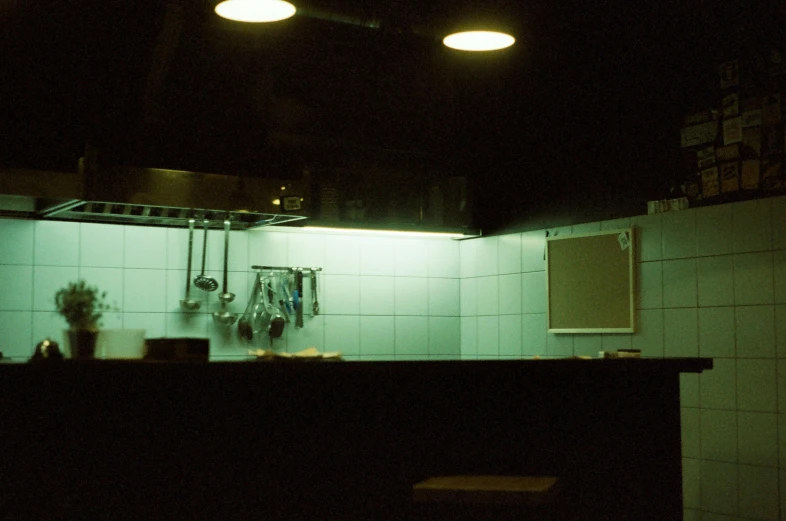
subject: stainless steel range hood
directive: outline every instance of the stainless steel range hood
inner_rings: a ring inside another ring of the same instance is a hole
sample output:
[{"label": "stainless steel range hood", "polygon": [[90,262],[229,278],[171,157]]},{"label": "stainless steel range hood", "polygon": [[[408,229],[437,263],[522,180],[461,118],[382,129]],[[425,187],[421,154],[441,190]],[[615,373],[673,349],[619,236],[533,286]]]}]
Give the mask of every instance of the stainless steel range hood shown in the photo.
[{"label": "stainless steel range hood", "polygon": [[212,227],[220,228],[228,217],[233,229],[240,230],[273,225],[290,224],[307,218],[309,193],[308,174],[300,181],[255,178],[153,168],[117,167],[98,169],[85,168],[82,160],[76,173],[0,169],[0,216],[21,218],[46,219],[175,227],[186,227],[190,218],[207,219]]}]

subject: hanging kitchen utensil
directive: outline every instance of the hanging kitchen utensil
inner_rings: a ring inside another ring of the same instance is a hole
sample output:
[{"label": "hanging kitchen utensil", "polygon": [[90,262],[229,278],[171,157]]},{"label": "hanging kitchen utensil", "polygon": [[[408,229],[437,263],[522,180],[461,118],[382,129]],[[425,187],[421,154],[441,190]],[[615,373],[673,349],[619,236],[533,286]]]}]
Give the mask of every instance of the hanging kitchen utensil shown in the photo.
[{"label": "hanging kitchen utensil", "polygon": [[227,218],[224,222],[224,230],[225,234],[224,245],[224,254],[223,285],[222,292],[218,297],[221,302],[221,306],[220,310],[214,312],[213,316],[215,321],[222,325],[232,325],[237,319],[237,314],[227,310],[226,305],[234,300],[235,294],[228,292],[228,261],[229,239],[231,224]]},{"label": "hanging kitchen utensil", "polygon": [[194,311],[200,308],[200,301],[190,298],[191,276],[192,254],[195,223],[195,219],[189,219],[188,223],[189,227],[187,271],[185,297],[180,302],[181,308],[186,311]]},{"label": "hanging kitchen utensil", "polygon": [[286,322],[285,318],[283,317],[279,307],[273,303],[278,301],[276,293],[272,286],[272,284],[278,279],[273,279],[268,293],[269,313],[271,317],[268,333],[271,339],[278,338],[282,335]]},{"label": "hanging kitchen utensil", "polygon": [[271,316],[269,313],[268,300],[269,279],[263,279],[260,285],[259,298],[259,302],[254,306],[254,310],[252,314],[251,322],[254,334],[257,334],[267,332],[270,324]]},{"label": "hanging kitchen utensil", "polygon": [[317,270],[311,268],[311,276],[312,308],[311,315],[315,316],[319,314],[319,306],[317,294]]},{"label": "hanging kitchen utensil", "polygon": [[224,258],[223,281],[223,292],[217,296],[223,303],[229,303],[233,301],[235,297],[235,294],[228,292],[227,288],[228,280],[228,259],[229,243],[231,223],[228,219],[224,221],[225,240],[224,238]]},{"label": "hanging kitchen utensil", "polygon": [[291,309],[289,303],[291,300],[291,296],[289,288],[289,275],[282,275],[279,279],[279,287],[280,291],[279,298],[279,305],[281,312],[287,323],[291,323],[291,315],[290,317]]},{"label": "hanging kitchen utensil", "polygon": [[204,228],[203,253],[202,256],[202,269],[200,274],[194,280],[194,285],[200,289],[211,292],[216,290],[218,287],[218,282],[212,277],[205,275],[207,241],[208,225],[208,219],[203,220]]},{"label": "hanging kitchen utensil", "polygon": [[251,319],[253,308],[257,302],[261,277],[260,273],[257,273],[254,283],[251,289],[249,301],[242,316],[238,321],[238,332],[239,336],[250,341],[253,337],[253,329]]},{"label": "hanging kitchen utensil", "polygon": [[303,292],[303,274],[302,270],[297,270],[295,274],[298,296],[300,299],[299,305],[296,305],[296,321],[295,326],[299,328],[304,327],[303,318],[303,304],[302,300]]}]

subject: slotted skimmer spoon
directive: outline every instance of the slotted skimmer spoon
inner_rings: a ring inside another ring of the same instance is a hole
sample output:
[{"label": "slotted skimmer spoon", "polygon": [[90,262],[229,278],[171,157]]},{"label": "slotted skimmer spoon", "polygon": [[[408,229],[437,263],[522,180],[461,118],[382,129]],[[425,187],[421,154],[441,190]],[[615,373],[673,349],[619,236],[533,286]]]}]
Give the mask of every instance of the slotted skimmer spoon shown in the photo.
[{"label": "slotted skimmer spoon", "polygon": [[194,285],[198,288],[210,292],[215,291],[218,287],[218,282],[212,277],[205,275],[206,256],[207,244],[208,222],[206,218],[203,223],[204,225],[204,234],[202,260],[202,271],[194,280]]},{"label": "slotted skimmer spoon", "polygon": [[187,270],[185,295],[184,299],[180,301],[181,309],[188,311],[193,311],[200,308],[200,301],[190,298],[191,273],[192,255],[193,239],[195,223],[195,219],[189,219],[188,259]]}]

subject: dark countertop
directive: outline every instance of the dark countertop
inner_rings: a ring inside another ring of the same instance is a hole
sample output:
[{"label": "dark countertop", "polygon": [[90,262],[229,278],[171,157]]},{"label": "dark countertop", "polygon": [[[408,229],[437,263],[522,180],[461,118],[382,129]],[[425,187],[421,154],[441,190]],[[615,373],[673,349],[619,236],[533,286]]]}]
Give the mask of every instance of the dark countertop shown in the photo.
[{"label": "dark countertop", "polygon": [[591,519],[675,520],[682,516],[679,408],[679,373],[711,369],[712,358],[646,358],[640,359],[461,361],[327,362],[316,361],[179,363],[131,361],[60,361],[0,365],[0,479],[0,493],[9,519],[176,519],[403,520],[412,518],[412,485],[430,476],[457,474],[514,474],[559,476],[565,487],[564,504]]},{"label": "dark countertop", "polygon": [[349,374],[357,372],[387,373],[394,372],[408,373],[424,371],[469,372],[467,373],[507,371],[583,373],[589,371],[607,371],[627,373],[636,372],[675,372],[698,373],[713,368],[713,358],[685,357],[652,358],[586,359],[572,358],[513,360],[445,360],[423,361],[354,361],[306,359],[299,360],[231,361],[197,362],[133,360],[51,360],[22,364],[0,364],[1,368],[41,367],[52,368],[60,366],[64,371],[79,367],[79,371],[89,367],[101,370],[136,367],[178,368],[174,371],[187,367],[195,371],[201,371],[208,367],[210,371],[240,371],[257,370],[310,372],[340,374]]}]

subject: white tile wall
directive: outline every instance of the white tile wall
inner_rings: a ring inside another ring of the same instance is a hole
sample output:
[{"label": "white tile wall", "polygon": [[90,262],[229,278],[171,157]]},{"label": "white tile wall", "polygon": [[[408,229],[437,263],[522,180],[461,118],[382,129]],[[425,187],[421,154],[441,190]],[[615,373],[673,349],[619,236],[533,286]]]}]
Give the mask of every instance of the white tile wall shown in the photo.
[{"label": "white tile wall", "polygon": [[[305,328],[297,329],[291,325],[272,347],[293,352],[311,346],[326,350],[339,349],[350,359],[391,359],[395,356],[459,358],[461,343],[461,298],[459,241],[438,238],[406,239],[312,233],[272,228],[247,232],[231,231],[229,245],[228,290],[237,296],[226,308],[240,315],[245,308],[254,276],[251,265],[294,266],[322,266],[318,284],[321,316],[311,317],[311,293],[308,275],[304,285]],[[0,349],[8,357],[23,360],[29,357],[34,339],[45,336],[60,339],[66,322],[52,310],[54,293],[70,281],[81,278],[107,292],[108,302],[117,306],[117,312],[104,314],[104,327],[144,328],[148,338],[186,335],[210,338],[214,359],[245,359],[249,349],[270,347],[269,338],[256,334],[251,342],[239,338],[235,328],[215,323],[211,313],[221,308],[216,292],[204,292],[189,284],[191,297],[202,301],[200,309],[186,314],[179,306],[185,294],[189,230],[100,224],[0,219],[0,230],[14,247],[0,248],[0,282],[8,290],[0,293],[0,330],[7,331],[0,340]],[[224,231],[211,228],[208,234],[206,273],[222,283]],[[197,225],[194,236],[190,281],[201,272],[204,230]],[[403,315],[397,325],[395,314]]]},{"label": "white tile wall", "polygon": [[[484,316],[466,296],[478,292],[480,253],[494,249],[488,238],[460,243],[462,316],[462,353],[463,357],[502,358],[518,349],[513,332],[519,324],[509,318],[521,316],[521,356],[563,356],[580,355],[597,356],[597,350],[630,347],[641,349],[645,356],[702,356],[714,358],[714,368],[699,375],[685,374],[680,377],[683,426],[683,478],[685,518],[721,521],[780,519],[778,510],[786,507],[786,301],[786,196],[630,218],[630,224],[636,227],[637,279],[637,331],[631,335],[557,335],[547,333],[543,252],[546,229],[495,237],[500,256],[498,273],[483,273],[499,276],[500,314]],[[503,259],[501,252],[521,242],[521,313],[505,314],[512,306],[504,294],[515,272]],[[558,230],[559,234],[583,233],[626,224],[624,220],[580,224]]]},{"label": "white tile wall", "polygon": [[[422,316],[396,316],[394,333],[395,351],[395,355],[428,355],[428,317]],[[426,348],[424,353],[424,343]]]},{"label": "white tile wall", "polygon": [[485,239],[477,240],[476,261],[475,270],[476,268],[476,276],[480,277],[489,276],[496,276],[499,272],[499,237],[494,236]]},{"label": "white tile wall", "polygon": [[722,256],[704,257],[697,259],[698,277],[698,303],[700,307],[717,306],[730,306],[734,304],[734,285],[733,258],[730,254]]},{"label": "white tile wall", "polygon": [[395,354],[395,320],[393,316],[372,316],[364,315],[360,317],[360,345],[361,355],[389,355],[391,356]]},{"label": "white tile wall", "polygon": [[761,359],[737,359],[737,408],[742,411],[777,412],[777,382],[776,365],[773,360]]},{"label": "white tile wall", "polygon": [[522,270],[522,238],[521,234],[509,234],[498,237],[498,262],[499,264],[498,273],[503,274],[519,274]]},{"label": "white tile wall", "polygon": [[689,258],[696,257],[697,253],[696,230],[696,220],[695,211],[681,211],[679,212],[669,212],[662,214],[662,237],[663,259]]},{"label": "white tile wall", "polygon": [[769,250],[772,248],[772,199],[767,198],[742,202],[731,205],[733,210],[733,249],[734,253]]},{"label": "white tile wall", "polygon": [[544,355],[546,352],[546,337],[547,326],[546,315],[543,313],[526,313],[522,315],[522,355],[528,356],[537,355]]},{"label": "white tile wall", "polygon": [[736,394],[737,384],[737,360],[719,358],[713,360],[713,370],[704,372],[699,375],[699,386],[700,394],[699,403],[703,408],[736,410],[737,406],[737,398]]},{"label": "white tile wall", "polygon": [[447,316],[456,317],[460,316],[460,284],[459,279],[439,278],[428,278],[428,314],[431,316]]},{"label": "white tile wall", "polygon": [[522,312],[522,273],[512,273],[498,276],[499,314],[509,314],[520,315]]},{"label": "white tile wall", "polygon": [[777,415],[768,413],[740,412],[736,414],[739,420],[738,431],[738,457],[740,463],[753,465],[777,467],[778,463],[778,454]]},{"label": "white tile wall", "polygon": [[774,302],[774,289],[773,258],[771,252],[738,254],[733,256],[734,276],[734,286],[735,304],[739,305],[754,304],[770,304]]},{"label": "white tile wall", "polygon": [[701,461],[700,474],[701,504],[702,509],[717,513],[736,516],[739,504],[737,475],[738,465],[734,463],[720,462],[706,459]]},{"label": "white tile wall", "polygon": [[737,462],[738,456],[738,432],[737,415],[735,411],[710,409],[700,409],[700,423],[702,427],[700,434],[700,452],[703,459],[726,462]]},{"label": "white tile wall", "polygon": [[23,265],[33,265],[34,247],[35,221],[20,220],[0,219],[0,237],[2,237],[2,243],[10,246],[0,248],[0,265],[12,264]]},{"label": "white tile wall", "polygon": [[659,357],[664,356],[664,321],[662,309],[648,309],[638,311],[636,331],[631,339],[631,348],[641,350],[643,356],[650,356]]},{"label": "white tile wall", "polygon": [[773,521],[777,521],[779,517],[778,482],[778,469],[745,465],[739,465],[738,470],[739,496],[739,514],[742,519],[751,519]]},{"label": "white tile wall", "polygon": [[735,310],[736,344],[736,353],[739,358],[775,358],[776,354],[775,339],[775,319],[774,306],[738,306]]},{"label": "white tile wall", "polygon": [[395,289],[396,278],[384,276],[364,276],[360,278],[360,310],[363,315],[394,315],[396,310],[396,294]]},{"label": "white tile wall", "polygon": [[324,269],[325,273],[347,275],[360,275],[360,250],[362,242],[362,238],[351,236],[344,236],[340,235],[331,238],[326,245]]},{"label": "white tile wall", "polygon": [[454,359],[460,357],[461,331],[461,326],[460,317],[450,317],[430,316],[428,320],[428,352],[430,356],[448,356]]},{"label": "white tile wall", "polygon": [[32,354],[34,345],[32,330],[33,324],[33,314],[29,311],[0,311],[0,321],[3,325],[0,337],[0,351],[5,356],[3,357],[24,359],[28,357]]},{"label": "white tile wall", "polygon": [[500,294],[499,278],[497,275],[477,277],[477,315],[496,315],[500,314],[500,306],[499,308]]},{"label": "white tile wall", "polygon": [[424,316],[428,315],[428,306],[429,302],[428,289],[428,279],[420,277],[394,277],[395,307],[395,315],[413,315]]},{"label": "white tile wall", "polygon": [[79,258],[79,266],[84,267],[124,267],[124,228],[107,224],[81,223]]},{"label": "white tile wall", "polygon": [[251,265],[267,266],[295,266],[288,261],[288,240],[289,234],[277,231],[273,231],[267,228],[248,231],[248,245],[249,256],[248,261],[249,269]]},{"label": "white tile wall", "polygon": [[[67,286],[68,283],[77,279],[79,274],[79,268],[76,266],[71,267],[51,266],[36,266],[33,270],[33,310],[38,311],[56,311],[54,295],[61,288]],[[107,297],[109,297],[108,288],[100,287],[99,289],[107,291]],[[96,283],[91,281],[90,285],[95,287]]]},{"label": "white tile wall", "polygon": [[28,311],[32,310],[33,302],[33,267],[21,265],[0,265],[0,282],[4,291],[0,291],[0,311]]},{"label": "white tile wall", "polygon": [[696,308],[674,309],[664,309],[664,356],[685,357],[693,357],[698,356],[698,316]]},{"label": "white tile wall", "polygon": [[683,458],[701,458],[700,452],[701,448],[700,439],[701,432],[700,425],[700,410],[696,408],[686,408],[682,407],[680,411],[681,421],[681,432],[682,452]]},{"label": "white tile wall", "polygon": [[732,228],[732,205],[726,204],[704,207],[696,210],[697,254],[701,256],[731,254],[733,250],[731,238]]},{"label": "white tile wall", "polygon": [[423,239],[399,239],[395,241],[394,252],[394,274],[399,277],[426,277],[428,274],[428,252],[427,247],[428,241]]},{"label": "white tile wall", "polygon": [[74,223],[50,221],[37,221],[35,228],[34,253],[34,265],[78,266],[80,261],[79,257],[80,249],[80,226]]},{"label": "white tile wall", "polygon": [[495,315],[489,316],[479,316],[477,319],[477,353],[478,357],[487,357],[492,356],[496,357],[500,354],[499,347],[499,317]]},{"label": "white tile wall", "polygon": [[641,262],[653,261],[662,259],[662,214],[649,215],[638,216],[631,218],[631,225],[635,227],[637,236],[636,245],[636,258]]},{"label": "white tile wall", "polygon": [[777,355],[780,358],[786,358],[786,305],[779,304],[775,306],[776,337]]},{"label": "white tile wall", "polygon": [[780,303],[786,303],[786,249],[773,252],[774,285],[775,302]]},{"label": "white tile wall", "polygon": [[773,198],[771,207],[772,215],[772,245],[773,249],[778,250],[786,249],[786,196],[780,196],[782,197]]},{"label": "white tile wall", "polygon": [[697,290],[697,266],[696,259],[680,259],[676,260],[663,261],[662,265],[663,275],[663,307],[669,308],[674,307],[697,307]]},{"label": "white tile wall", "polygon": [[460,278],[460,260],[459,255],[460,241],[456,240],[436,240],[427,242],[428,268],[428,277]]},{"label": "white tile wall", "polygon": [[522,273],[522,289],[521,287],[522,301],[521,308],[523,313],[546,313],[546,282],[545,271],[540,271],[536,272]]},{"label": "white tile wall", "polygon": [[460,281],[460,306],[461,316],[476,316],[478,313],[478,278],[462,278]]},{"label": "white tile wall", "polygon": [[368,238],[362,241],[360,252],[360,269],[361,275],[378,275],[395,276],[395,241],[391,238]]},{"label": "white tile wall", "polygon": [[602,343],[602,338],[600,334],[588,334],[584,335],[576,335],[574,338],[574,354],[578,356],[586,356],[597,357],[599,352],[603,350]]},{"label": "white tile wall", "polygon": [[156,228],[128,226],[124,228],[124,268],[167,269],[167,228]]},{"label": "white tile wall", "polygon": [[523,273],[535,271],[540,271],[545,270],[545,231],[534,231],[521,234],[522,253],[521,258]]},{"label": "white tile wall", "polygon": [[703,357],[721,357],[730,358],[735,356],[736,347],[735,332],[735,307],[707,307],[698,309],[699,333],[699,354]]},{"label": "white tile wall", "polygon": [[637,267],[637,309],[643,309],[663,308],[663,262],[658,261],[640,263]]},{"label": "white tile wall", "polygon": [[472,359],[477,357],[478,353],[478,318],[474,316],[463,316],[460,318],[461,352],[461,359]]},{"label": "white tile wall", "polygon": [[319,267],[324,265],[326,252],[326,236],[319,234],[308,233],[306,234],[292,234],[287,239],[287,265],[299,267]]},{"label": "white tile wall", "polygon": [[521,357],[522,353],[522,318],[521,314],[513,314],[509,315],[501,315],[499,318],[499,349],[500,355],[508,356]]},{"label": "white tile wall", "polygon": [[342,316],[340,315],[329,315],[324,318],[324,351],[337,351],[347,355],[360,355],[360,315],[354,315]]}]

